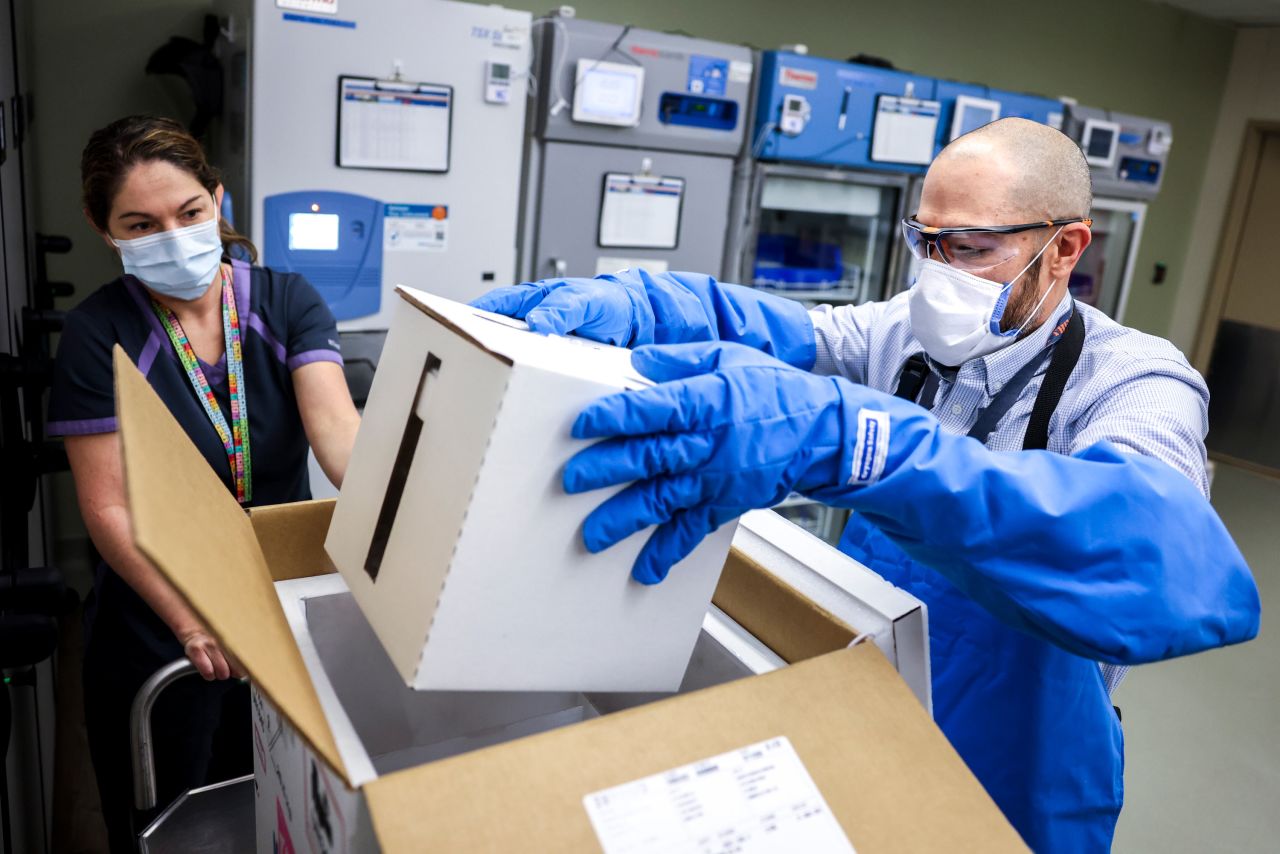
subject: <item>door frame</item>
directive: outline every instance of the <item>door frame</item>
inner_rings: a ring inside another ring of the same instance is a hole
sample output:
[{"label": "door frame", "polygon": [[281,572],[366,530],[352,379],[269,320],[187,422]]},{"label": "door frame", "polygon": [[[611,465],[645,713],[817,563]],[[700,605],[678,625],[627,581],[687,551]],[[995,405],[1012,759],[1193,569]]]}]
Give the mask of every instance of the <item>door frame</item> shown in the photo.
[{"label": "door frame", "polygon": [[1207,377],[1219,324],[1223,314],[1230,284],[1235,272],[1235,262],[1243,234],[1245,217],[1256,181],[1260,160],[1266,137],[1273,134],[1280,136],[1280,122],[1274,121],[1250,120],[1246,126],[1245,135],[1219,242],[1215,255],[1212,278],[1202,306],[1201,317],[1191,364],[1202,374]]}]

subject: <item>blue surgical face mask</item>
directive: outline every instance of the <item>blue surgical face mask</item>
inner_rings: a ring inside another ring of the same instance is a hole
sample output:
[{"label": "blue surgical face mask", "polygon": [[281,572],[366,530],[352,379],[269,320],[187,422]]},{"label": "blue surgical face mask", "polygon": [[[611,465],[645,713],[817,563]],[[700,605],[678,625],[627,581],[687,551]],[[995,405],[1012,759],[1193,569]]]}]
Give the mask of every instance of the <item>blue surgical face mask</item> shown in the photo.
[{"label": "blue surgical face mask", "polygon": [[909,295],[909,312],[912,331],[928,355],[943,365],[958,366],[972,359],[988,355],[1015,342],[1026,326],[1037,314],[1056,283],[1052,281],[1027,317],[1016,329],[1001,332],[1001,320],[1014,286],[1061,232],[1061,228],[1012,279],[1003,285],[932,259],[924,260],[917,280]]},{"label": "blue surgical face mask", "polygon": [[112,240],[120,252],[125,273],[134,276],[156,293],[186,301],[198,299],[206,293],[212,282],[223,252],[216,213],[210,220],[190,226],[127,240]]}]

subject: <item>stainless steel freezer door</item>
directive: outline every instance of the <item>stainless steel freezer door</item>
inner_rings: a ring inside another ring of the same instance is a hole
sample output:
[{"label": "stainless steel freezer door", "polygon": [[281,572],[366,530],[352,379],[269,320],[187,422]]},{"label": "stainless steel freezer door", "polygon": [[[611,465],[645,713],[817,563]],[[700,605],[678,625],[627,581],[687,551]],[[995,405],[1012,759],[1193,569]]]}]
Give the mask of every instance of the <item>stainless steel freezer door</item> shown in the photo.
[{"label": "stainless steel freezer door", "polygon": [[[556,276],[593,276],[619,260],[635,265],[650,260],[664,263],[669,271],[683,270],[720,276],[726,232],[733,163],[731,158],[567,143],[547,142],[543,152],[535,247],[530,275],[536,280]],[[647,160],[652,176],[684,179],[676,247],[672,250],[598,246],[604,178],[609,173],[641,174]]]}]

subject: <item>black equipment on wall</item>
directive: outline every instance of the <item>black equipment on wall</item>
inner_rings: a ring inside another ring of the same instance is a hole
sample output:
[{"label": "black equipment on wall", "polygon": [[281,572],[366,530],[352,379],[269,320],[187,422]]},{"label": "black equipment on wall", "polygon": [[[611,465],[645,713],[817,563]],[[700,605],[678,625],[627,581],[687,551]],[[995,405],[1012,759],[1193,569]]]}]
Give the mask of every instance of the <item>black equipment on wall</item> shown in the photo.
[{"label": "black equipment on wall", "polygon": [[38,498],[40,478],[69,468],[62,443],[45,439],[44,396],[54,374],[49,335],[62,330],[63,313],[52,309],[54,296],[69,296],[74,290],[68,283],[48,282],[45,256],[49,253],[66,253],[72,245],[68,238],[37,235],[36,277],[32,295],[35,306],[22,306],[10,348],[13,352],[0,354],[0,470],[5,474],[0,480],[0,669],[5,675],[0,691],[0,840],[6,853],[13,850],[7,761],[12,723],[11,689],[22,686],[36,689],[36,665],[52,657],[58,647],[59,619],[75,609],[79,597],[65,586],[61,572],[52,566],[31,566],[30,515]]},{"label": "black equipment on wall", "polygon": [[213,119],[222,116],[224,95],[222,66],[213,49],[219,33],[219,25],[215,15],[205,15],[201,43],[182,36],[172,36],[169,41],[151,54],[145,68],[147,74],[169,74],[179,76],[187,84],[195,105],[195,112],[188,125],[189,133],[198,138],[202,137]]}]

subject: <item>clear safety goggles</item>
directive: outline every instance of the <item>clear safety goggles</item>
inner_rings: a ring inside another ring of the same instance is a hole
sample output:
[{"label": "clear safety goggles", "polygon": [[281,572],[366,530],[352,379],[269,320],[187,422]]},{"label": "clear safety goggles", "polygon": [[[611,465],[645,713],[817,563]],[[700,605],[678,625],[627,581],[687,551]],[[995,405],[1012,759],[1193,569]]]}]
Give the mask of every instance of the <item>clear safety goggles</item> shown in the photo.
[{"label": "clear safety goggles", "polygon": [[943,228],[924,225],[912,215],[903,219],[901,225],[903,236],[916,259],[934,259],[966,271],[985,269],[1002,263],[1016,256],[1023,244],[1018,235],[1029,231],[1078,223],[1091,227],[1093,221],[1088,218],[1071,218],[1010,225]]}]

